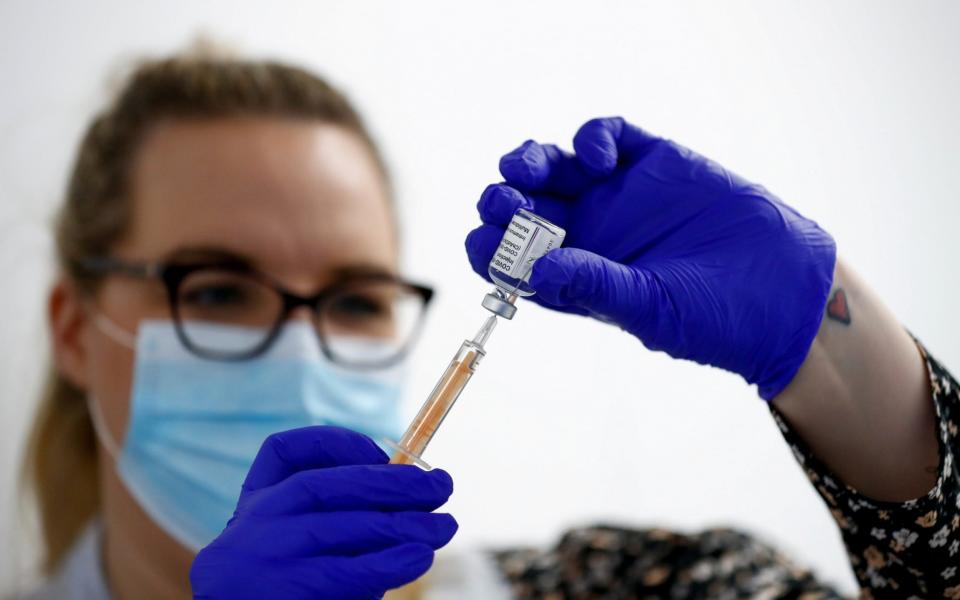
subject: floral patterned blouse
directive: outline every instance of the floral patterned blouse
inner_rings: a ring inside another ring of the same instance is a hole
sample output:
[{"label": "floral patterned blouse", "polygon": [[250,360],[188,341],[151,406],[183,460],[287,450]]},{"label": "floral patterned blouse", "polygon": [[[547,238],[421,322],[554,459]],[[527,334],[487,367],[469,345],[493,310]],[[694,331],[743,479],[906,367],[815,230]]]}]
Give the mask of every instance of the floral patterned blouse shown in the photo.
[{"label": "floral patterned blouse", "polygon": [[[657,529],[636,530],[603,525],[568,531],[551,550],[513,549],[498,551],[494,556],[517,598],[560,600],[565,598],[656,599],[733,599],[737,598],[814,600],[843,598],[835,590],[779,552],[741,532],[719,529],[688,535]],[[819,461],[771,404],[773,417],[804,471],[830,509],[841,533],[864,600],[892,599],[911,600],[942,598],[960,600],[960,471],[956,463],[960,417],[960,388],[954,378],[921,347],[928,371],[939,430],[940,454],[939,475],[935,486],[925,496],[901,503],[872,501],[844,483]]]}]

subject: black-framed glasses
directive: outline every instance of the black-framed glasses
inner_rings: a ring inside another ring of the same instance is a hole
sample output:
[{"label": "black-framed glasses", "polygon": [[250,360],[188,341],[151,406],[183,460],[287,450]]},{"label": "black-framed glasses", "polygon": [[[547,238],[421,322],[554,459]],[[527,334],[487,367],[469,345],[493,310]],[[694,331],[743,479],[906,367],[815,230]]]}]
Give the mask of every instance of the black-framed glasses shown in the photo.
[{"label": "black-framed glasses", "polygon": [[[388,274],[354,275],[336,282],[312,296],[301,296],[288,291],[268,276],[241,262],[225,261],[190,262],[129,262],[110,257],[92,257],[81,261],[80,266],[89,273],[98,275],[117,274],[140,278],[157,278],[165,285],[176,333],[184,347],[197,356],[214,360],[231,361],[251,359],[267,351],[278,336],[292,311],[302,305],[310,308],[322,351],[331,361],[353,368],[379,368],[393,365],[405,356],[417,337],[433,292],[430,287],[410,282]],[[226,336],[224,325],[231,326]]]}]

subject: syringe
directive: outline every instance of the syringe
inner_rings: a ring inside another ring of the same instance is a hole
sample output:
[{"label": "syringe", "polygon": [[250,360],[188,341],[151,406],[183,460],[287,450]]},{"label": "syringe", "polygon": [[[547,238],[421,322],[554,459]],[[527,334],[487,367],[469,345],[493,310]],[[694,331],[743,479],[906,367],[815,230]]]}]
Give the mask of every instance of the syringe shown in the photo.
[{"label": "syringe", "polygon": [[[391,461],[394,464],[416,464],[429,470],[430,466],[420,458],[442,422],[460,395],[486,353],[484,346],[496,326],[498,317],[491,314],[473,338],[464,341],[397,445],[391,444],[396,451]],[[515,294],[511,300],[511,305],[516,298]]]},{"label": "syringe", "polygon": [[516,311],[515,303],[518,296],[528,296],[534,293],[528,282],[533,262],[547,252],[561,244],[566,231],[551,223],[521,208],[513,217],[487,270],[498,288],[484,297],[482,305],[492,313],[474,337],[464,341],[397,445],[391,440],[385,440],[395,451],[390,463],[395,464],[414,464],[427,469],[431,467],[420,458],[439,427],[486,354],[485,345],[500,318],[512,319]]}]

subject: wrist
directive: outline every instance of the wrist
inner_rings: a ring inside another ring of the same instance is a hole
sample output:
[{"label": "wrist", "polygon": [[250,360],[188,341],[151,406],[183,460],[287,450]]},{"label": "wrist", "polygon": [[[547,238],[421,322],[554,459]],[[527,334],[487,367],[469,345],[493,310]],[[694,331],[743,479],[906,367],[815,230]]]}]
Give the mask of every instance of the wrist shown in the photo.
[{"label": "wrist", "polygon": [[935,479],[927,468],[936,465],[939,456],[931,395],[922,357],[913,340],[875,294],[845,265],[839,264],[820,328],[808,354],[793,380],[773,401],[774,405],[820,458],[846,483],[877,500],[900,501],[915,497],[927,491]]}]

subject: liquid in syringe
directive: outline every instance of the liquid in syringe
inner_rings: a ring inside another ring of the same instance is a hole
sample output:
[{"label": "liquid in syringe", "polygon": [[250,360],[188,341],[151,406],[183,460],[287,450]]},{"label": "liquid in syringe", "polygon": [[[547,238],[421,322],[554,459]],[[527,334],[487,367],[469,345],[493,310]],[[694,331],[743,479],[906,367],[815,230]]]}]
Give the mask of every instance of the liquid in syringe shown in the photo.
[{"label": "liquid in syringe", "polygon": [[474,338],[464,341],[414,419],[395,448],[396,452],[391,462],[395,464],[416,464],[429,468],[420,458],[448,412],[457,399],[486,353],[483,346],[497,324],[497,316],[491,315]]}]

